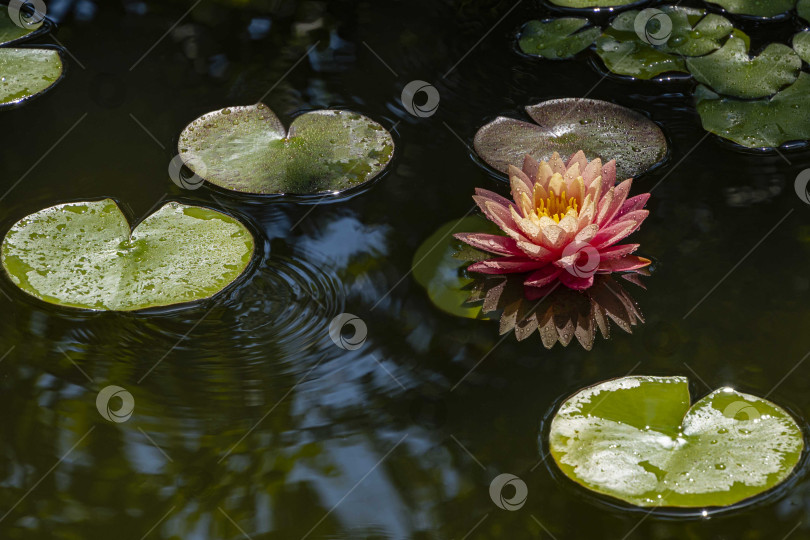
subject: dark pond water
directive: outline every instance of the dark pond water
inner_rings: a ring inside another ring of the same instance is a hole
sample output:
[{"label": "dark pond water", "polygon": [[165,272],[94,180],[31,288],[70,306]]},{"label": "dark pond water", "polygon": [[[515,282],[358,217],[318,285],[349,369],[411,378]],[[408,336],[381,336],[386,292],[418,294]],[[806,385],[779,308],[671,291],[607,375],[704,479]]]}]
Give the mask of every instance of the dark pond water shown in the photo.
[{"label": "dark pond water", "polygon": [[[810,165],[810,153],[745,154],[705,134],[690,103],[690,83],[663,86],[604,79],[585,59],[548,63],[517,55],[512,37],[523,22],[549,13],[535,2],[344,1],[123,2],[51,1],[48,13],[61,23],[55,36],[73,55],[65,80],[50,93],[22,108],[0,112],[0,229],[30,213],[63,201],[114,196],[135,222],[164,200],[190,201],[226,210],[247,220],[264,237],[262,258],[244,282],[221,297],[197,306],[147,315],[85,314],[52,308],[23,296],[5,278],[0,283],[0,538],[85,539],[513,538],[770,539],[810,537],[810,481],[802,471],[787,485],[752,506],[701,518],[677,519],[612,506],[559,477],[536,441],[556,403],[584,385],[627,374],[688,375],[696,398],[723,384],[771,398],[805,421],[810,417],[809,296],[810,229],[807,206],[794,192],[794,178]],[[454,318],[437,310],[409,274],[413,252],[438,226],[469,211],[474,186],[506,192],[506,186],[473,161],[468,147],[477,128],[496,115],[520,116],[522,106],[545,99],[587,95],[641,110],[663,126],[672,146],[669,162],[633,185],[636,191],[653,189],[649,217],[635,239],[657,263],[647,291],[631,288],[648,321],[629,335],[618,331],[586,353],[576,345],[546,351],[537,336],[522,343],[498,338],[497,323]],[[318,205],[236,198],[208,189],[181,191],[166,173],[182,127],[204,112],[261,98],[286,122],[303,109],[346,106],[394,128],[398,152],[388,174],[367,191],[345,201]],[[416,78],[433,83],[442,95],[438,112],[427,119],[410,116],[398,100],[404,85]],[[489,499],[489,483],[500,473],[514,473],[528,485],[528,500],[520,511],[502,511]],[[354,352],[337,348],[327,335],[330,320],[345,311],[367,321],[367,342]],[[111,384],[131,392],[136,406],[128,422],[107,422],[96,409],[96,394]],[[789,21],[762,28],[744,25],[758,40],[785,39],[799,26]]]}]

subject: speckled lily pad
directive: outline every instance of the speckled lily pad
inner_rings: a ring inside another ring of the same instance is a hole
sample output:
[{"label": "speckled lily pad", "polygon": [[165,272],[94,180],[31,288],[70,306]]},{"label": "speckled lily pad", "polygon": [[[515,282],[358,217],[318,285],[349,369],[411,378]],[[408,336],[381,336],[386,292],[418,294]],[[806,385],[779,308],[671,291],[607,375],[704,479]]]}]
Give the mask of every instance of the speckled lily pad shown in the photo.
[{"label": "speckled lily pad", "polygon": [[93,310],[128,311],[184,303],[208,298],[218,293],[240,276],[249,264],[254,250],[254,237],[238,220],[210,209],[170,202],[147,218],[131,231],[126,218],[112,199],[99,201],[67,203],[47,208],[23,218],[10,229],[2,243],[2,264],[9,278],[26,293],[52,304]]},{"label": "speckled lily pad", "polygon": [[691,406],[688,381],[685,377],[630,376],[601,383],[581,390],[562,404],[551,423],[549,445],[554,460],[565,475],[590,490],[642,507],[689,507],[728,506],[762,493],[782,483],[791,475],[803,451],[803,435],[795,420],[784,409],[764,399],[725,388],[714,391]]},{"label": "speckled lily pad", "polygon": [[705,10],[675,6],[663,6],[659,9],[635,10],[618,15],[597,41],[597,53],[610,71],[615,74],[647,80],[666,73],[688,71],[683,57],[705,55],[720,48],[722,40],[732,33],[733,27],[727,18],[714,14],[707,14]]},{"label": "speckled lily pad", "polygon": [[795,0],[707,0],[707,3],[718,5],[730,13],[738,15],[745,15],[762,18],[772,18],[786,13],[794,7]]},{"label": "speckled lily pad", "polygon": [[63,72],[63,64],[59,51],[55,49],[25,48],[0,48],[0,107],[18,104],[42,94],[53,86],[61,79]]},{"label": "speckled lily pad", "polygon": [[183,161],[195,173],[207,181],[224,189],[253,194],[306,194],[344,191],[370,181],[384,170],[393,155],[394,143],[390,133],[378,123],[358,113],[340,110],[318,110],[298,116],[287,131],[281,122],[269,108],[261,104],[227,108],[205,114],[188,125],[181,134],[178,146]]},{"label": "speckled lily pad", "polygon": [[562,18],[547,21],[533,20],[528,22],[524,27],[519,38],[519,47],[524,53],[550,59],[558,59],[571,58],[592,44],[601,33],[601,29],[597,27],[583,28],[590,23],[587,19],[577,18]]},{"label": "speckled lily pad", "polygon": [[525,108],[536,124],[510,118],[499,117],[479,129],[474,139],[474,147],[479,156],[492,167],[505,173],[510,164],[520,168],[526,153],[538,160],[548,160],[555,151],[566,158],[582,148],[588,159],[601,158],[604,162],[615,159],[619,178],[635,177],[653,167],[665,158],[667,151],[666,138],[657,124],[633,110],[605,101],[575,98],[562,98],[543,102]]},{"label": "speckled lily pad", "polygon": [[753,101],[746,101],[721,97],[704,86],[699,87],[695,94],[697,107],[704,129],[749,148],[774,148],[791,141],[810,140],[810,116],[796,112],[810,110],[810,74],[802,72],[794,84],[776,94],[773,98]]},{"label": "speckled lily pad", "polygon": [[795,35],[792,42],[794,51],[806,62],[810,63],[810,30],[806,30]]},{"label": "speckled lily pad", "polygon": [[745,42],[741,39],[732,36],[721,49],[707,56],[687,59],[687,66],[695,79],[720,93],[731,96],[745,98],[757,98],[772,95],[782,88],[796,81],[802,64],[801,59],[790,47],[779,43],[771,43],[756,57],[750,57]]}]

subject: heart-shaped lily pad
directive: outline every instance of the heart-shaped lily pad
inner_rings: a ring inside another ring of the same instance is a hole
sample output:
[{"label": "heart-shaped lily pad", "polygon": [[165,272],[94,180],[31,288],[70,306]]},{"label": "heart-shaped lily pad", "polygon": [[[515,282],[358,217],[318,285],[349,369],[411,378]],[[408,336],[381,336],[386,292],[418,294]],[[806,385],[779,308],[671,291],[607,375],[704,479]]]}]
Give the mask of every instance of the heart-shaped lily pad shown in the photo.
[{"label": "heart-shaped lily pad", "polygon": [[707,3],[718,5],[728,12],[739,15],[745,15],[762,18],[772,18],[784,14],[794,8],[795,0],[707,0]]},{"label": "heart-shaped lily pad", "polygon": [[582,148],[589,159],[601,158],[605,162],[616,159],[618,178],[635,177],[651,168],[663,160],[667,152],[666,138],[657,124],[633,110],[606,101],[576,98],[562,98],[543,102],[525,108],[527,112],[537,124],[504,117],[499,117],[479,129],[474,138],[474,149],[484,161],[497,170],[506,173],[510,164],[521,168],[525,154],[529,154],[538,161],[549,160],[555,151],[567,158]]},{"label": "heart-shaped lily pad", "polygon": [[547,21],[533,20],[528,22],[524,27],[520,35],[518,45],[524,53],[550,59],[559,59],[570,58],[585,49],[594,42],[601,33],[601,29],[597,27],[583,28],[590,23],[587,19],[577,18],[561,18]]},{"label": "heart-shaped lily pad", "polygon": [[687,59],[687,66],[695,79],[722,94],[745,98],[757,98],[772,95],[785,86],[795,82],[801,69],[802,61],[793,49],[780,43],[770,43],[759,56],[751,58],[744,40],[732,36],[721,49],[707,56]]},{"label": "heart-shaped lily pad", "polygon": [[43,93],[49,89],[59,81],[63,73],[63,63],[59,51],[55,49],[33,48],[0,48],[0,106],[18,104]]},{"label": "heart-shaped lily pad", "polygon": [[798,463],[803,449],[803,435],[795,420],[783,409],[769,401],[728,388],[716,390],[691,406],[687,379],[683,377],[632,376],[604,382],[580,391],[563,403],[552,421],[549,437],[550,453],[565,475],[589,489],[639,506],[688,507],[728,506],[762,493],[785,481]]},{"label": "heart-shaped lily pad", "polygon": [[239,277],[249,264],[254,250],[254,238],[246,227],[236,219],[210,209],[170,202],[142,222],[132,231],[125,217],[112,199],[99,201],[66,203],[41,210],[18,221],[6,235],[2,245],[2,265],[12,281],[26,293],[53,304],[94,310],[127,311],[182,303],[208,298],[218,293]]},{"label": "heart-shaped lily pad", "polygon": [[466,245],[455,239],[452,234],[463,232],[482,232],[494,234],[500,233],[498,227],[481,215],[473,215],[445,223],[421,244],[414,255],[412,263],[412,270],[414,278],[421,286],[425,288],[432,303],[442,310],[450,314],[462,317],[476,319],[487,318],[481,315],[481,307],[467,304],[466,303],[470,295],[469,286],[475,280],[463,271],[470,263],[454,256],[461,250],[466,249]]},{"label": "heart-shaped lily pad", "polygon": [[803,19],[808,22],[810,22],[810,0],[799,0],[796,7],[798,15]]},{"label": "heart-shaped lily pad", "polygon": [[810,30],[806,30],[795,35],[792,42],[793,47],[796,53],[806,62],[810,63]]},{"label": "heart-shaped lily pad", "polygon": [[379,124],[361,114],[340,110],[322,110],[310,112],[297,117],[287,132],[279,119],[266,105],[260,103],[252,106],[231,107],[208,113],[195,120],[182,131],[178,145],[182,159],[191,170],[210,183],[228,190],[254,194],[308,194],[326,192],[341,192],[368,182],[383,171],[393,156],[394,142],[389,132]]},{"label": "heart-shaped lily pad", "polygon": [[802,72],[796,82],[770,99],[751,101],[744,101],[721,97],[701,85],[695,93],[697,107],[704,129],[748,148],[775,148],[790,141],[810,140],[810,116],[796,112],[810,110],[810,74]]},{"label": "heart-shaped lily pad", "polygon": [[724,17],[714,14],[707,14],[705,10],[676,6],[664,6],[659,9],[629,11],[618,15],[597,42],[597,53],[610,71],[616,74],[647,80],[669,72],[687,72],[683,57],[704,55],[720,48],[721,41],[732,33],[733,25]]}]

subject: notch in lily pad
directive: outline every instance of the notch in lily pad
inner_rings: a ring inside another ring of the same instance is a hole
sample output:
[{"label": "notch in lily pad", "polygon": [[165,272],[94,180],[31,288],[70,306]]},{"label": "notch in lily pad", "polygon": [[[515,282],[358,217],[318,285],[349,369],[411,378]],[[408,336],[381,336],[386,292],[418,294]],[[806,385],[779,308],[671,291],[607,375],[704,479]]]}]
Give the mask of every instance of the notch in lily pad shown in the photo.
[{"label": "notch in lily pad", "polygon": [[46,302],[60,306],[100,311],[130,311],[181,304],[210,298],[229,286],[246,270],[253,256],[255,243],[253,235],[239,220],[211,209],[171,201],[132,229],[114,200],[106,200],[65,203],[41,210],[20,220],[6,234],[0,252],[3,268],[12,282],[24,292]]},{"label": "notch in lily pad", "polygon": [[641,114],[625,107],[605,101],[577,98],[561,98],[542,102],[524,108],[535,124],[511,118],[499,117],[479,129],[474,138],[474,147],[478,155],[493,168],[503,173],[507,172],[509,164],[520,168],[527,154],[539,161],[547,161],[556,152],[567,158],[581,149],[589,156],[601,158],[604,163],[616,159],[618,178],[636,177],[661,163],[667,155],[668,147],[664,133],[657,124]]},{"label": "notch in lily pad", "polygon": [[589,20],[581,18],[560,18],[549,20],[532,20],[525,24],[519,36],[518,45],[523,53],[548,59],[566,59],[571,58],[591,45],[601,33],[601,28],[589,26]]},{"label": "notch in lily pad", "polygon": [[673,507],[688,508],[727,507],[750,499],[774,488],[789,479],[800,460],[804,447],[803,434],[795,419],[784,409],[765,399],[723,387],[692,404],[686,377],[631,376],[603,382],[579,391],[562,404],[552,419],[549,436],[549,449],[558,467],[567,477],[591,491],[641,507]]},{"label": "notch in lily pad", "polygon": [[0,108],[19,105],[24,103],[45,93],[52,88],[64,77],[64,63],[60,49],[54,47],[44,48],[5,48],[0,48],[0,72],[2,76],[0,83]]},{"label": "notch in lily pad", "polygon": [[786,86],[796,81],[802,66],[802,60],[791,47],[778,43],[771,43],[757,56],[749,56],[747,44],[742,38],[731,37],[720,50],[706,56],[686,59],[687,66],[695,79],[722,94],[748,99],[764,97],[774,94]]},{"label": "notch in lily pad", "polygon": [[365,184],[382,173],[393,157],[394,143],[392,136],[383,126],[367,117],[352,111],[327,109],[308,112],[297,117],[287,130],[272,110],[261,103],[255,105],[230,107],[208,113],[190,123],[181,133],[178,148],[182,159],[193,172],[211,184],[227,190],[249,194],[287,194],[300,195],[324,193],[339,193]]},{"label": "notch in lily pad", "polygon": [[663,6],[659,9],[632,10],[618,15],[597,41],[597,53],[609,71],[617,75],[647,80],[678,72],[687,73],[684,57],[705,55],[720,48],[721,44],[734,30],[731,22],[724,17],[695,8],[676,6]]},{"label": "notch in lily pad", "polygon": [[722,97],[704,86],[699,86],[695,93],[696,106],[704,129],[747,148],[756,149],[772,149],[788,143],[810,140],[810,116],[796,112],[810,110],[810,74],[802,72],[795,83],[781,91],[771,98],[751,101]]}]

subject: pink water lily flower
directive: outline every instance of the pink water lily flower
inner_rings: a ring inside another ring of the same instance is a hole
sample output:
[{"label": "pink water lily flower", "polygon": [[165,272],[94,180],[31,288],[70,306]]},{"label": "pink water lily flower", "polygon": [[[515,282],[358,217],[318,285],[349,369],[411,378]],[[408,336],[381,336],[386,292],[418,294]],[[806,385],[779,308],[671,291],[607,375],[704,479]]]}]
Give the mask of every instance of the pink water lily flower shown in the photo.
[{"label": "pink water lily flower", "polygon": [[489,220],[495,223],[506,235],[475,233],[458,233],[455,237],[473,247],[498,256],[470,265],[468,271],[489,274],[528,273],[524,281],[526,297],[537,298],[558,281],[570,289],[585,290],[594,284],[594,273],[637,272],[650,264],[650,260],[633,255],[640,244],[616,244],[639,228],[649,212],[643,208],[650,196],[649,192],[627,199],[632,183],[630,178],[615,186],[616,174],[615,160],[602,165],[600,158],[589,162],[580,150],[565,164],[556,152],[549,161],[539,162],[527,155],[521,170],[513,166],[508,167],[513,202],[489,190],[477,189],[474,199]]}]

